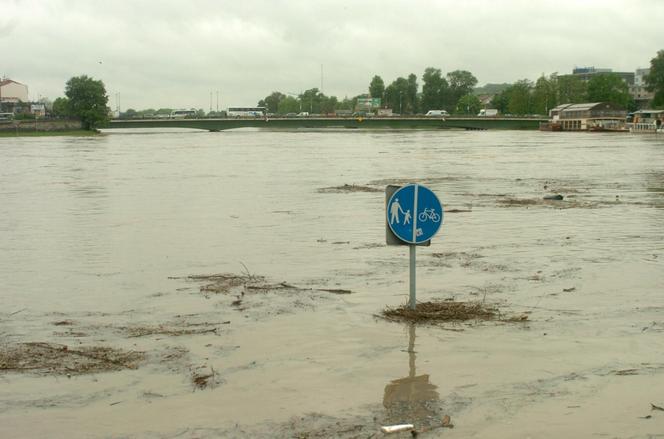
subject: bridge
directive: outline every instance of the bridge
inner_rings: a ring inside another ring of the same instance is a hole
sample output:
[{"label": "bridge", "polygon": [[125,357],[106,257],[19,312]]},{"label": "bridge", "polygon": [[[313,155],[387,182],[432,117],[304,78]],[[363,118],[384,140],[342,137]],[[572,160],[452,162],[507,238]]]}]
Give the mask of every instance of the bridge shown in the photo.
[{"label": "bridge", "polygon": [[499,129],[504,130],[531,130],[538,129],[540,122],[548,122],[545,118],[473,117],[449,117],[443,118],[421,117],[298,117],[296,118],[230,118],[208,119],[148,119],[112,120],[105,128],[113,129],[118,128],[126,129],[139,128],[187,128],[211,131],[217,131],[240,128],[258,128],[278,130],[341,128],[354,129],[421,129],[425,130],[444,129],[489,130]]}]

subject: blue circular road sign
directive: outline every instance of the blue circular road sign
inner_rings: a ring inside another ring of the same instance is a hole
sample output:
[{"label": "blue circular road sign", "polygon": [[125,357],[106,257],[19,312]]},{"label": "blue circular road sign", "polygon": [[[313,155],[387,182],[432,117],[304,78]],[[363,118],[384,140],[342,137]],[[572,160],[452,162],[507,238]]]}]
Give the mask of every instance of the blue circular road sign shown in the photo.
[{"label": "blue circular road sign", "polygon": [[426,242],[436,234],[443,222],[443,207],[435,194],[427,187],[416,184],[400,187],[391,197],[387,205],[387,221],[390,228],[395,235],[403,241],[412,244],[418,244]]}]

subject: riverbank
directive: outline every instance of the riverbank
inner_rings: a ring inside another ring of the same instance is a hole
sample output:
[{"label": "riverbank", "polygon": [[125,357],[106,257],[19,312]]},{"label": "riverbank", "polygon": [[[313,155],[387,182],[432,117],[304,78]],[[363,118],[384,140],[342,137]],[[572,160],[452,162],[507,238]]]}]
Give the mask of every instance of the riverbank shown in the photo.
[{"label": "riverbank", "polygon": [[91,131],[80,129],[76,130],[48,131],[27,131],[23,130],[15,131],[0,131],[0,138],[15,137],[46,137],[59,136],[92,137],[102,135],[99,131]]},{"label": "riverbank", "polygon": [[36,136],[90,136],[100,134],[95,131],[87,131],[82,129],[81,121],[76,120],[16,120],[0,122],[0,137],[4,137],[27,136],[31,137]]}]

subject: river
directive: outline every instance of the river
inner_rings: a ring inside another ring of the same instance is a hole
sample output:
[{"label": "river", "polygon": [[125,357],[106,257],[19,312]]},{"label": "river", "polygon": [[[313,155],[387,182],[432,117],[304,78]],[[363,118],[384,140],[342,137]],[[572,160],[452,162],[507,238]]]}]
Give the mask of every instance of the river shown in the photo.
[{"label": "river", "polygon": [[[0,437],[285,437],[366,437],[386,422],[408,422],[408,417],[449,415],[455,428],[430,430],[431,437],[556,438],[564,436],[651,437],[664,431],[664,413],[651,407],[664,404],[664,137],[652,135],[510,131],[388,131],[334,130],[265,131],[248,129],[214,133],[182,130],[137,132],[112,130],[94,138],[0,138],[0,341],[5,347],[23,342],[70,346],[109,346],[146,355],[136,369],[82,374],[0,370]],[[419,182],[436,192],[445,208],[444,224],[430,247],[418,247],[418,300],[479,300],[497,305],[505,315],[528,316],[524,323],[478,322],[410,327],[377,317],[384,308],[404,304],[408,296],[408,248],[385,245],[385,185]],[[206,291],[205,275],[227,273],[261,279],[275,291],[259,288],[244,297]],[[425,416],[395,409],[390,401],[399,385],[410,400],[426,401]],[[140,327],[180,328],[181,332],[127,333]],[[563,194],[563,201],[543,201],[543,196]],[[208,370],[206,386],[195,385]]]}]

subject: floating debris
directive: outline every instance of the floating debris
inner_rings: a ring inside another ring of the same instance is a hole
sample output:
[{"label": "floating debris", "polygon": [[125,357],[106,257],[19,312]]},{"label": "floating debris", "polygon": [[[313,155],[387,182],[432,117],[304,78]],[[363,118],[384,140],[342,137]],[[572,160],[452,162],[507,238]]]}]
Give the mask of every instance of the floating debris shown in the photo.
[{"label": "floating debris", "polygon": [[415,425],[411,424],[400,424],[398,425],[382,426],[381,429],[382,432],[387,434],[400,432],[413,430]]},{"label": "floating debris", "polygon": [[119,327],[117,328],[125,333],[129,338],[157,335],[178,336],[211,333],[217,334],[219,330],[218,323],[206,323],[167,324],[151,325],[140,325],[125,327]]},{"label": "floating debris", "polygon": [[370,193],[379,192],[383,192],[383,189],[368,186],[354,185],[345,184],[341,186],[321,188],[317,190],[320,193],[349,193],[366,192]]},{"label": "floating debris", "polygon": [[136,369],[145,356],[143,352],[131,351],[124,351],[108,347],[92,346],[71,349],[67,345],[39,342],[29,342],[0,346],[0,371],[26,372],[62,375],[95,373],[128,369]]},{"label": "floating debris", "polygon": [[319,291],[330,292],[328,293],[337,294],[352,294],[352,292],[351,290],[341,289],[319,289]]},{"label": "floating debris", "polygon": [[417,303],[415,310],[411,309],[408,304],[395,308],[388,308],[383,311],[383,316],[388,319],[393,320],[413,322],[443,322],[456,321],[479,320],[490,320],[495,318],[498,313],[497,309],[482,302],[470,302],[443,301],[439,302],[427,302]]}]

